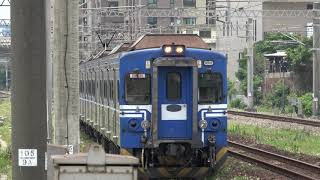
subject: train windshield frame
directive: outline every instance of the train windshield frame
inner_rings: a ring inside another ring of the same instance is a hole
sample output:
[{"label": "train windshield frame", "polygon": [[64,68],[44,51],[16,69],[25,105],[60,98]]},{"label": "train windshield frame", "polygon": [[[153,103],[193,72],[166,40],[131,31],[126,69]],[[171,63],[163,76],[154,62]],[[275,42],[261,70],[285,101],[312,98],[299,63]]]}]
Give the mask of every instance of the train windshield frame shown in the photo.
[{"label": "train windshield frame", "polygon": [[202,104],[209,104],[207,103],[219,104],[223,102],[223,96],[224,98],[223,91],[223,77],[221,73],[214,72],[208,72],[204,73],[200,73],[198,78],[199,98],[199,103]]},{"label": "train windshield frame", "polygon": [[143,105],[150,104],[151,98],[151,78],[150,74],[145,74],[145,77],[143,78],[134,78],[130,77],[130,74],[132,73],[130,73],[126,75],[125,84],[125,100],[127,104],[134,105]]}]

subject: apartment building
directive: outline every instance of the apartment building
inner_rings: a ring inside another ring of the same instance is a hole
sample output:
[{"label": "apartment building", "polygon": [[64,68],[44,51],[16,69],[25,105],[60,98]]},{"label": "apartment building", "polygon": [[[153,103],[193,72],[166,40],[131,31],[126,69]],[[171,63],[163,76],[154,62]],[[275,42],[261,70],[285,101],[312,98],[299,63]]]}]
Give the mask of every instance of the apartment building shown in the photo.
[{"label": "apartment building", "polygon": [[[211,48],[215,48],[216,37],[215,20],[212,13],[207,13],[207,17],[203,16],[199,16],[195,12],[193,17],[192,12],[190,17],[139,17],[136,19],[136,23],[140,30],[147,29],[154,33],[170,33],[193,34],[197,34],[204,39],[204,40]],[[215,9],[215,0],[126,0],[126,5],[130,6],[134,5],[141,8],[146,8],[154,10],[168,10],[177,11],[183,7],[186,12],[189,8],[192,11],[206,11]],[[209,17],[212,16],[212,18]]]}]

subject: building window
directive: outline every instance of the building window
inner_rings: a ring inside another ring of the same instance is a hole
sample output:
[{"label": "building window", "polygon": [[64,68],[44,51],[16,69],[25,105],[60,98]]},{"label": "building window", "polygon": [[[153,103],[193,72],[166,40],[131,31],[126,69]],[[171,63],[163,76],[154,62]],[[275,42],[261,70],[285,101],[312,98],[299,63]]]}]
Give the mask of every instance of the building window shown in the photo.
[{"label": "building window", "polygon": [[196,7],[196,0],[183,0],[183,6],[186,7]]},{"label": "building window", "polygon": [[174,8],[175,4],[175,0],[170,0],[170,8]]},{"label": "building window", "polygon": [[195,25],[196,23],[196,18],[192,17],[193,18],[183,18],[183,23],[187,25]]},{"label": "building window", "polygon": [[148,0],[148,8],[157,8],[157,0]]},{"label": "building window", "polygon": [[170,21],[171,25],[174,24],[175,24],[175,18],[174,17],[170,17]]},{"label": "building window", "polygon": [[167,91],[167,99],[170,100],[179,100],[181,97],[181,77],[180,73],[175,72],[171,72],[167,74]]},{"label": "building window", "polygon": [[118,7],[118,1],[110,1],[108,2],[107,3],[107,7]]},{"label": "building window", "polygon": [[155,26],[157,23],[157,17],[148,17],[147,20],[147,24],[152,25],[152,27],[156,27]]},{"label": "building window", "polygon": [[199,31],[199,36],[203,38],[211,38],[211,31]]},{"label": "building window", "polygon": [[313,8],[313,4],[307,4],[307,8],[308,10],[312,10]]},{"label": "building window", "polygon": [[86,26],[87,26],[87,21],[88,23],[87,18],[88,17],[84,17],[83,20],[83,25]]}]

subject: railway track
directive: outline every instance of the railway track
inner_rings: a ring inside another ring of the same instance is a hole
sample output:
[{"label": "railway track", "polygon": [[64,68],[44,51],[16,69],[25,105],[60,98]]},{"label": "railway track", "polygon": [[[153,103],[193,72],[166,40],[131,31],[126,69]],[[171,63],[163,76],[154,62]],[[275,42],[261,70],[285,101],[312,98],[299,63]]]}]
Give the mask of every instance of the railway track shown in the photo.
[{"label": "railway track", "polygon": [[229,145],[229,155],[247,162],[257,164],[269,170],[286,176],[293,179],[306,180],[320,180],[320,167],[318,166],[301,161],[280,155],[270,152],[245,145],[237,143],[232,141],[228,141]]},{"label": "railway track", "polygon": [[320,120],[312,120],[300,118],[287,117],[283,116],[279,116],[266,114],[249,112],[239,111],[228,110],[228,114],[233,115],[248,117],[271,120],[276,121],[294,123],[304,125],[306,125],[316,127],[320,127]]}]

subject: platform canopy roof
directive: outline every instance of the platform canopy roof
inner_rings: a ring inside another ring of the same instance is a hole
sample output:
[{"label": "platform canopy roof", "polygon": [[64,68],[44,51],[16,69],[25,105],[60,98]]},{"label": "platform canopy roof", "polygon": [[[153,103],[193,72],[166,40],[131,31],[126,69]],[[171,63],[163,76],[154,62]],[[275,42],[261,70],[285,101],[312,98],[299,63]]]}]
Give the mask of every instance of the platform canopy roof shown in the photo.
[{"label": "platform canopy roof", "polygon": [[266,54],[264,54],[264,57],[270,58],[271,57],[286,57],[287,55],[285,51],[277,51],[276,53]]}]

